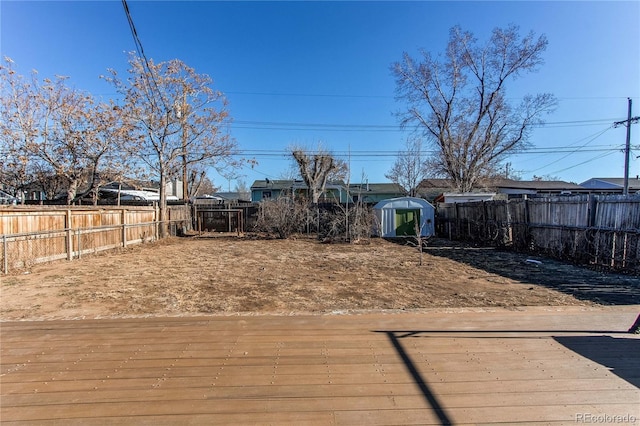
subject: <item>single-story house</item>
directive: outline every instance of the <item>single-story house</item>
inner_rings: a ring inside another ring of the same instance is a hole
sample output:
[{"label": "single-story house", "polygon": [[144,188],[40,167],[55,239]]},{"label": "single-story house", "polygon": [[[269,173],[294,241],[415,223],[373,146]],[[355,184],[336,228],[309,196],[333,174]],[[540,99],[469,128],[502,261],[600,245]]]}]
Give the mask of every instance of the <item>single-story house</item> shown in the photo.
[{"label": "single-story house", "polygon": [[[531,180],[527,181],[502,178],[494,178],[480,181],[469,193],[459,193],[452,189],[453,182],[448,179],[426,179],[421,182],[418,189],[420,195],[435,202],[446,202],[444,203],[483,201],[502,199],[548,197],[582,194],[588,193],[589,190],[578,184],[562,181]],[[440,195],[435,193],[442,189]]]},{"label": "single-story house", "polygon": [[[251,187],[251,202],[259,202],[266,199],[274,199],[284,195],[288,195],[292,193],[299,195],[306,195],[308,192],[308,188],[304,181],[300,180],[276,180],[267,179],[263,180],[255,180]],[[328,182],[325,187],[325,191],[320,200],[322,202],[329,202],[338,201],[342,203],[347,202],[347,192],[346,183],[339,181]]]},{"label": "single-story house", "polygon": [[[590,193],[611,194],[622,194],[624,187],[624,178],[592,178],[580,184],[584,188],[588,189]],[[633,177],[629,177],[628,183],[629,185],[629,193],[636,193],[640,192],[640,176]]]},{"label": "single-story house", "polygon": [[[347,185],[341,181],[333,181],[327,183],[324,194],[322,194],[321,202],[331,202],[338,201],[341,203],[354,203],[360,200],[367,204],[373,204],[385,199],[400,197],[404,195],[405,191],[400,185],[393,183],[354,183]],[[284,194],[308,194],[308,186],[301,180],[276,180],[267,179],[263,180],[256,180],[251,187],[251,202],[258,202],[265,199],[276,198]]]},{"label": "single-story house", "polygon": [[421,236],[426,237],[434,235],[435,231],[434,225],[435,211],[434,207],[424,199],[411,197],[399,197],[380,201],[373,207],[376,220],[374,227],[374,235],[387,238],[410,236],[416,236],[416,226],[418,226]]},{"label": "single-story house", "polygon": [[250,192],[238,192],[236,191],[226,192],[219,191],[212,194],[213,196],[221,198],[225,202],[250,202],[251,196]]},{"label": "single-story house", "polygon": [[441,196],[436,198],[436,202],[451,203],[463,203],[483,201],[489,201],[494,200],[496,196],[496,192],[476,192],[456,193],[453,192],[449,193],[445,193]]},{"label": "single-story house", "polygon": [[522,181],[507,179],[496,179],[492,184],[498,194],[506,194],[508,199],[518,198],[553,197],[558,196],[584,194],[588,192],[583,186],[573,183],[562,181],[548,181],[542,180]]},{"label": "single-story house", "polygon": [[418,185],[416,189],[418,196],[425,199],[430,202],[443,202],[438,199],[444,193],[454,191],[452,179],[432,178],[428,179],[423,179]]},{"label": "single-story house", "polygon": [[399,185],[395,183],[371,183],[367,182],[365,183],[349,184],[349,191],[353,202],[361,201],[366,204],[373,204],[386,199],[401,197],[405,195],[404,189]]}]

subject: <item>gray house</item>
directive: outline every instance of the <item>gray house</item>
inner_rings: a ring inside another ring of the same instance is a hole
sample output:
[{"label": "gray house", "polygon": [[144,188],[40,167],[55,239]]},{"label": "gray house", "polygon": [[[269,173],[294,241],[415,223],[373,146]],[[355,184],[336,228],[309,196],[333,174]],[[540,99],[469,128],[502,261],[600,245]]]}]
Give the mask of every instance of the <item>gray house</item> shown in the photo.
[{"label": "gray house", "polygon": [[[613,194],[622,194],[624,187],[624,178],[592,178],[580,184],[582,187],[588,189],[590,193]],[[629,177],[629,193],[636,193],[640,192],[640,176]]]},{"label": "gray house", "polygon": [[[333,202],[338,201],[341,203],[353,203],[359,201],[368,204],[373,204],[384,199],[399,197],[403,195],[404,191],[399,185],[392,183],[360,183],[347,185],[341,181],[333,181],[327,183],[324,193],[321,198],[321,202]],[[308,186],[301,180],[276,180],[267,179],[263,180],[256,180],[251,187],[251,202],[259,202],[265,199],[276,198],[285,194],[308,195]]]}]

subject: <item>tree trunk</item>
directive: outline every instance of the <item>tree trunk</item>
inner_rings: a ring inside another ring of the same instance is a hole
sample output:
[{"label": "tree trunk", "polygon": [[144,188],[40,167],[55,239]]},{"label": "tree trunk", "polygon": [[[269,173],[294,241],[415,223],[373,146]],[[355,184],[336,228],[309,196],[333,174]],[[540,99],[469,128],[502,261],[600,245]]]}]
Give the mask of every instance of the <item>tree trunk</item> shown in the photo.
[{"label": "tree trunk", "polygon": [[168,225],[166,222],[167,201],[166,188],[166,176],[164,170],[160,169],[159,207],[159,238],[161,239],[167,237],[168,233]]},{"label": "tree trunk", "polygon": [[67,205],[71,205],[76,196],[77,192],[78,185],[78,181],[77,179],[73,179],[71,180],[70,181],[69,186],[67,190]]}]

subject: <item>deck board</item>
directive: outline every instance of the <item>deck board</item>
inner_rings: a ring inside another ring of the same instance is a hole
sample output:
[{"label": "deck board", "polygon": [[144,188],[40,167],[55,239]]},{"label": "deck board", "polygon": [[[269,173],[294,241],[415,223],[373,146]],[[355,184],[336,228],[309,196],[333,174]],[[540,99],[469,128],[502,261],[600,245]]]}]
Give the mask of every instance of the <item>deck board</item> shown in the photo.
[{"label": "deck board", "polygon": [[621,307],[466,311],[316,316],[243,316],[180,318],[146,318],[0,323],[0,421],[4,424],[311,424],[477,424],[481,423],[530,424],[575,424],[579,415],[631,416],[640,422],[640,336],[625,333],[637,316],[640,307]]}]

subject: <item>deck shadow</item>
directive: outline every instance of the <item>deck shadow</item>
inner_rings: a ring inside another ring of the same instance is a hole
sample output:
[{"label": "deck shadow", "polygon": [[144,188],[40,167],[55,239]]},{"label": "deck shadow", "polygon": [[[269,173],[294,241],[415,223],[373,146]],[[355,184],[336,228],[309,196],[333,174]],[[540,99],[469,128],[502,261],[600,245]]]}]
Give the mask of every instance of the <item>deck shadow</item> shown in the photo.
[{"label": "deck shadow", "polygon": [[588,301],[604,305],[633,305],[640,304],[640,277],[620,274],[598,272],[587,268],[556,260],[488,247],[473,247],[450,241],[434,239],[424,251],[429,255],[446,258],[510,279],[523,283],[541,286],[568,294],[580,300]]},{"label": "deck shadow", "polygon": [[437,397],[433,392],[418,370],[415,364],[401,342],[401,338],[413,336],[414,332],[400,332],[386,331],[384,332],[398,354],[402,359],[408,371],[416,384],[420,389],[427,403],[429,404],[440,421],[440,425],[451,425],[453,424],[449,416]]},{"label": "deck shadow", "polygon": [[640,339],[629,337],[593,336],[557,336],[553,339],[576,353],[593,361],[611,370],[610,371],[634,386],[640,389]]}]

